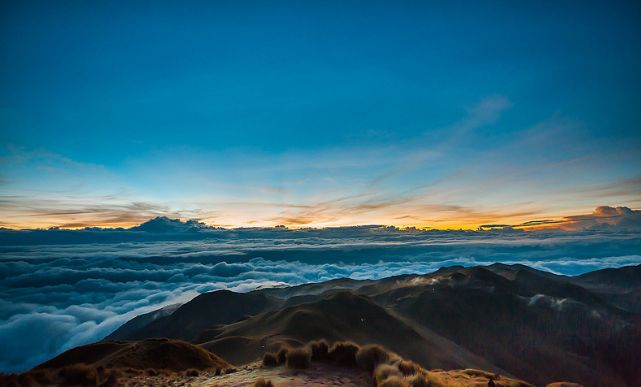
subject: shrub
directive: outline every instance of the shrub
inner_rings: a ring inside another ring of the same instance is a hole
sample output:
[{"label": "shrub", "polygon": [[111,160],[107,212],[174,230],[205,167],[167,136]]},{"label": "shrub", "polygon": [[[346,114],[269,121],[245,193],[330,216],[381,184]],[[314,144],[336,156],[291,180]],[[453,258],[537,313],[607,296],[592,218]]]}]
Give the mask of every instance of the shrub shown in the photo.
[{"label": "shrub", "polygon": [[389,364],[381,364],[377,366],[373,374],[374,379],[377,384],[387,379],[392,376],[399,376],[397,377],[403,376],[399,370],[396,366]]},{"label": "shrub", "polygon": [[232,367],[225,369],[225,374],[229,374],[234,373],[238,371],[236,368]]},{"label": "shrub", "polygon": [[63,380],[61,384],[66,385],[96,385],[98,381],[97,380],[97,374],[96,370],[87,366],[83,364],[73,364],[75,365],[68,366],[60,370],[58,376]]},{"label": "shrub", "polygon": [[269,380],[265,380],[264,378],[258,378],[254,384],[254,387],[274,387],[273,383]]},{"label": "shrub", "polygon": [[391,376],[376,385],[378,386],[376,387],[409,387],[409,384],[402,378],[398,376]]},{"label": "shrub", "polygon": [[277,355],[278,364],[284,364],[286,361],[287,354],[289,350],[287,347],[284,347],[280,349]]},{"label": "shrub", "polygon": [[278,356],[272,353],[265,353],[262,361],[264,366],[269,367],[274,367],[279,365]]},{"label": "shrub", "polygon": [[304,347],[289,350],[286,359],[286,363],[288,368],[300,369],[304,369],[309,367],[311,362],[311,355],[310,350]]},{"label": "shrub", "polygon": [[328,361],[329,344],[324,340],[319,340],[317,341],[311,341],[308,345],[311,351],[312,361]]},{"label": "shrub", "polygon": [[328,355],[331,360],[339,365],[347,367],[356,367],[356,354],[360,348],[356,344],[349,342],[338,342],[333,345],[329,351]]},{"label": "shrub", "polygon": [[216,368],[215,375],[216,376],[220,376],[221,374],[221,370],[220,368]]},{"label": "shrub", "polygon": [[374,371],[374,370],[379,364],[387,362],[389,360],[389,356],[388,352],[378,345],[366,345],[361,347],[356,354],[356,362],[359,367],[365,370],[370,373]]}]

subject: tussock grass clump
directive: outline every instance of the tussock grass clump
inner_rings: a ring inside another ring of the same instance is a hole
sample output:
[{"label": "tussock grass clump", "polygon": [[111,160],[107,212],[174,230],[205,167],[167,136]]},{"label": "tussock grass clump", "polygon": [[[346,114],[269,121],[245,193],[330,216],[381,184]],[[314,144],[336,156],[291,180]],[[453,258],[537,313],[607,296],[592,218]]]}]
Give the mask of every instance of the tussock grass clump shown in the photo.
[{"label": "tussock grass clump", "polygon": [[[263,366],[272,367],[285,363],[288,368],[303,369],[310,367],[312,361],[330,362],[343,367],[358,368],[368,372],[372,378],[375,386],[380,387],[444,387],[446,386],[415,362],[403,359],[394,352],[389,352],[383,347],[377,344],[360,346],[352,342],[336,342],[330,347],[325,339],[308,342],[304,347],[292,348],[285,343],[281,343],[274,348],[280,348],[279,353],[268,352],[263,355]],[[471,370],[466,370],[467,375],[481,376],[496,376],[485,371]],[[267,381],[265,385],[257,383],[262,382],[258,380],[254,386],[272,386],[271,382]]]},{"label": "tussock grass clump", "polygon": [[359,350],[359,346],[351,342],[336,342],[330,349],[328,354],[331,361],[335,362],[339,365],[346,367],[356,367],[356,354]]},{"label": "tussock grass clump", "polygon": [[280,363],[276,354],[270,353],[268,352],[263,355],[263,359],[262,360],[263,366],[268,367],[275,367],[279,365]]},{"label": "tussock grass clump", "polygon": [[316,341],[312,341],[308,343],[308,345],[311,351],[312,361],[328,361],[329,346],[326,340],[318,340]]},{"label": "tussock grass clump", "polygon": [[189,369],[185,372],[186,376],[192,377],[196,377],[200,374],[198,370],[192,368],[190,369]]},{"label": "tussock grass clump", "polygon": [[401,377],[402,375],[398,368],[394,365],[388,364],[379,364],[376,368],[373,374],[374,380],[377,385],[392,376],[396,376]]},{"label": "tussock grass clump", "polygon": [[299,369],[303,369],[308,368],[311,364],[311,353],[309,349],[305,347],[299,347],[301,348],[290,349],[287,354],[286,359],[286,364],[288,368]]},{"label": "tussock grass clump", "polygon": [[287,347],[282,347],[277,354],[278,365],[279,364],[283,364],[286,362],[287,354],[289,350],[289,348]]},{"label": "tussock grass clump", "polygon": [[272,380],[266,380],[263,378],[258,378],[254,384],[254,387],[274,387],[274,384],[270,381]]},{"label": "tussock grass clump", "polygon": [[397,364],[397,366],[400,372],[404,375],[413,375],[417,373],[422,369],[419,365],[412,361],[401,359]]},{"label": "tussock grass clump", "polygon": [[365,345],[358,350],[355,357],[357,365],[361,368],[365,370],[370,373],[374,371],[379,364],[386,363],[390,358],[388,352],[379,345]]}]

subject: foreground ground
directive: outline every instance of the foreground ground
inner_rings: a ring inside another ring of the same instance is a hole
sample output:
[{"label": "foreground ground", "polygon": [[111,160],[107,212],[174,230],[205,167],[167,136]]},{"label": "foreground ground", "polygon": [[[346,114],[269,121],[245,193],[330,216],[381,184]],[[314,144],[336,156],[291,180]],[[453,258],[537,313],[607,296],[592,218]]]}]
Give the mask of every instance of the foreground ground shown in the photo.
[{"label": "foreground ground", "polygon": [[319,363],[314,363],[306,370],[292,370],[285,367],[275,367],[271,368],[263,367],[259,361],[241,367],[235,372],[216,376],[215,371],[204,372],[197,376],[178,375],[168,376],[164,375],[152,376],[142,375],[133,377],[124,382],[128,385],[133,386],[158,385],[177,386],[218,386],[222,387],[243,386],[252,386],[260,379],[269,380],[276,386],[312,386],[316,385],[331,386],[371,386],[371,380],[368,374],[363,371]]},{"label": "foreground ground", "polygon": [[[197,376],[189,376],[185,374],[158,375],[154,376],[139,375],[119,381],[123,386],[178,386],[231,387],[255,386],[259,380],[272,382],[275,387],[282,386],[338,386],[351,387],[372,386],[373,381],[370,375],[365,371],[320,363],[313,363],[308,369],[300,370],[292,370],[283,366],[277,367],[264,367],[259,361],[239,368],[233,373],[217,375],[215,371],[209,371],[201,373]],[[487,386],[491,378],[496,386],[526,387],[530,385],[522,381],[487,373],[477,370],[433,370],[429,372],[445,386]],[[565,382],[548,385],[552,387],[577,387],[581,385]]]}]

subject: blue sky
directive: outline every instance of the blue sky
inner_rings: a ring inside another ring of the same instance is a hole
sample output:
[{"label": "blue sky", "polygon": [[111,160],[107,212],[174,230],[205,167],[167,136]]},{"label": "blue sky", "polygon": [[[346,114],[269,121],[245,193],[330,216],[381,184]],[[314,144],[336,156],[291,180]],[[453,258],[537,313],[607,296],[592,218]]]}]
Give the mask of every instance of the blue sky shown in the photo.
[{"label": "blue sky", "polygon": [[422,2],[193,2],[183,7],[174,2],[67,2],[60,4],[27,1],[2,4],[0,28],[1,216],[6,227],[30,227],[134,224],[154,215],[193,217],[224,226],[288,224],[292,226],[378,223],[440,227],[470,227],[489,222],[515,222],[588,213],[599,205],[641,207],[641,108],[641,7],[635,2],[511,2],[442,4]]}]

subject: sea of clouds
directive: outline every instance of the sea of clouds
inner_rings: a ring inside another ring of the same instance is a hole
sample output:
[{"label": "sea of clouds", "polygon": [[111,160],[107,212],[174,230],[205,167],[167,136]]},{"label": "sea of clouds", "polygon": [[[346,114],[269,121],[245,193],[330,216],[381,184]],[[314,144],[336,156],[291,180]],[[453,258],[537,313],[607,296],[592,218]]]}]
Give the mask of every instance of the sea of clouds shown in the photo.
[{"label": "sea of clouds", "polygon": [[92,231],[96,238],[71,232],[43,243],[42,235],[56,231],[41,231],[38,237],[2,231],[0,239],[0,371],[23,371],[72,347],[101,339],[135,316],[170,304],[186,302],[198,294],[219,289],[227,289],[244,292],[263,287],[293,285],[345,277],[357,279],[375,279],[407,273],[429,273],[443,266],[490,264],[494,262],[521,263],[539,269],[566,275],[575,275],[596,269],[641,263],[641,235],[638,231],[512,232],[403,231],[387,228],[364,227],[339,230],[294,231],[273,229],[199,232],[190,234],[135,234],[131,231],[123,231],[115,237],[105,237],[107,231]]}]

